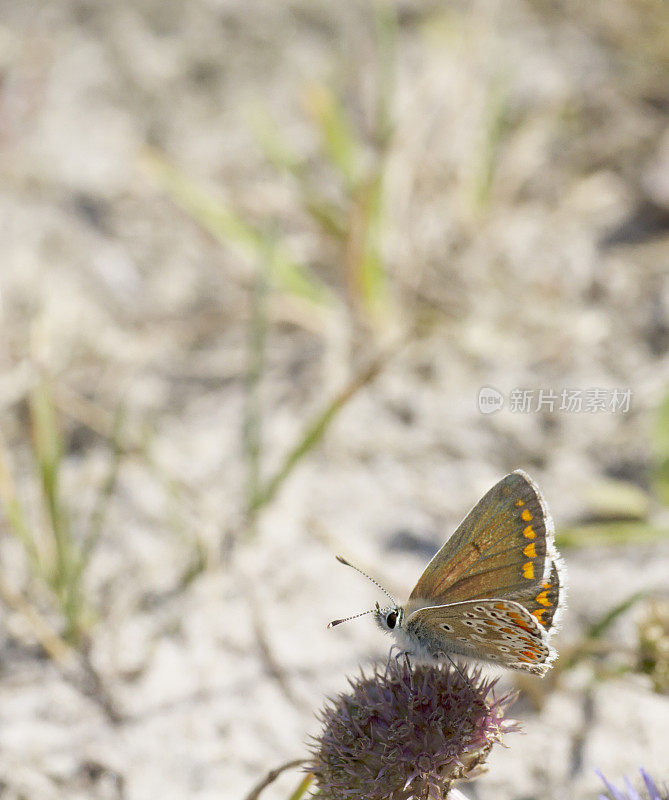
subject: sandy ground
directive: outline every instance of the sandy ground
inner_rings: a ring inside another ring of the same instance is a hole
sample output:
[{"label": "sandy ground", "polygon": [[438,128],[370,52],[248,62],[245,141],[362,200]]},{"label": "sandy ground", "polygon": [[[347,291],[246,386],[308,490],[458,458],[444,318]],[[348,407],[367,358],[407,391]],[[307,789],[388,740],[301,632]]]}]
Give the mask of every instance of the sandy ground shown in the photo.
[{"label": "sandy ground", "polygon": [[[483,492],[507,471],[521,466],[541,484],[560,529],[597,516],[590,495],[604,480],[623,479],[647,493],[657,452],[652,423],[669,384],[669,150],[663,4],[610,2],[605,8],[541,3],[401,4],[393,133],[386,172],[383,250],[389,273],[389,319],[372,332],[349,307],[339,263],[296,202],[296,182],[267,164],[252,130],[255,112],[266,109],[294,148],[323,173],[323,191],[334,191],[303,102],[312,83],[338,87],[356,123],[365,128],[374,85],[373,30],[367,4],[239,2],[25,2],[0,4],[0,170],[2,337],[0,344],[0,403],[3,433],[20,495],[40,523],[25,402],[42,369],[49,375],[67,438],[61,488],[76,526],[89,515],[110,458],[108,436],[115,407],[124,403],[128,429],[145,443],[124,453],[104,529],[85,577],[97,619],[91,630],[91,662],[123,720],[116,724],[77,678],[68,679],[37,645],[24,613],[4,604],[0,632],[0,785],[2,798],[240,798],[271,768],[305,753],[306,736],[318,730],[313,713],[361,665],[384,656],[388,643],[368,618],[327,632],[328,620],[366,609],[378,598],[374,588],[334,562],[339,551],[405,596],[429,557]],[[492,754],[489,772],[465,790],[476,800],[593,798],[598,788],[595,767],[615,780],[644,766],[666,780],[668,702],[644,675],[614,670],[634,663],[638,603],[606,633],[608,678],[596,677],[592,658],[543,682],[528,678],[514,712],[525,728]],[[406,337],[375,380],[356,394],[258,518],[255,533],[244,533],[244,425],[253,262],[220,245],[171,202],[143,166],[150,146],[252,220],[274,219],[290,248],[331,286],[340,303],[320,317],[277,292],[268,302],[269,326],[261,389],[264,475],[270,475],[309,419],[386,342]],[[592,623],[635,591],[667,592],[669,540],[568,548],[570,603],[557,647],[569,651]],[[629,411],[511,411],[512,390],[631,390]],[[62,623],[3,519],[0,560],[3,585],[23,594],[56,630]],[[480,414],[476,396],[483,385],[503,393],[507,406],[496,414]],[[179,582],[198,544],[208,567],[182,589]],[[490,157],[495,165],[484,209],[471,200]],[[487,145],[492,105],[504,97],[503,133]],[[265,791],[266,798],[286,798],[299,779],[293,771]],[[666,527],[668,510],[647,494],[650,520]]]}]

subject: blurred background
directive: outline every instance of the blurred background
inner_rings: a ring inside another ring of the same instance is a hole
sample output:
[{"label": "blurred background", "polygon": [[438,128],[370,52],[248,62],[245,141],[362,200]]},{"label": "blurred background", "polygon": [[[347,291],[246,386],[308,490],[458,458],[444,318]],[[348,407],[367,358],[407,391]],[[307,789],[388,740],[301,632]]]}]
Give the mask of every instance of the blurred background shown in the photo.
[{"label": "blurred background", "polygon": [[[669,678],[669,12],[663,0],[419,2],[96,0],[0,3],[0,320],[0,795],[4,798],[243,798],[270,769],[305,756],[307,736],[319,730],[313,713],[362,665],[384,658],[389,643],[367,617],[327,632],[328,620],[370,608],[379,591],[333,559],[339,552],[405,597],[430,557],[477,499],[508,470],[524,468],[538,481],[552,510],[569,573],[570,605],[557,641],[561,660],[545,680],[504,673],[500,686],[523,689],[513,713],[525,727],[491,757],[489,772],[465,790],[476,800],[593,799],[599,790],[596,767],[618,782],[641,765],[665,780]],[[288,798],[301,778],[293,769],[264,791],[263,798]]]}]

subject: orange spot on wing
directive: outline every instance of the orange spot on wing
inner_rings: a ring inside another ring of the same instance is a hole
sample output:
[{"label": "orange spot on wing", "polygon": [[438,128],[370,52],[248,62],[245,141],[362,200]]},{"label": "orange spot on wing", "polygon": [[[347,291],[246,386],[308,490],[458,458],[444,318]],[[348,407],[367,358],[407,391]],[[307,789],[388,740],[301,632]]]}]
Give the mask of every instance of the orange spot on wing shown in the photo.
[{"label": "orange spot on wing", "polygon": [[552,605],[551,601],[547,599],[547,590],[545,590],[536,595],[535,601],[541,605],[548,607]]},{"label": "orange spot on wing", "polygon": [[521,499],[517,499],[515,503],[516,506],[520,507],[524,505],[524,501]]},{"label": "orange spot on wing", "polygon": [[527,626],[523,618],[516,614],[509,614],[512,620],[518,627],[527,632],[531,631]]},{"label": "orange spot on wing", "polygon": [[534,579],[534,569],[533,564],[530,560],[524,564],[522,568],[523,570],[523,574],[524,578],[529,579]]},{"label": "orange spot on wing", "polygon": [[524,509],[521,514],[521,518],[525,521],[528,522],[532,520],[533,516],[528,509]]},{"label": "orange spot on wing", "polygon": [[543,625],[545,624],[543,619],[542,616],[546,613],[546,609],[538,609],[532,612],[531,612],[534,617]]},{"label": "orange spot on wing", "polygon": [[550,582],[546,582],[542,584],[542,588],[545,589],[550,589],[552,585]]},{"label": "orange spot on wing", "polygon": [[526,526],[523,531],[523,536],[530,539],[534,539],[536,536],[536,534],[533,529],[531,525]]},{"label": "orange spot on wing", "polygon": [[525,650],[527,651],[522,651],[522,654],[528,658],[529,660],[533,660],[537,658],[537,655],[535,651],[531,650]]},{"label": "orange spot on wing", "polygon": [[531,558],[536,558],[536,553],[535,546],[534,542],[530,542],[523,550],[523,553],[526,557]]}]

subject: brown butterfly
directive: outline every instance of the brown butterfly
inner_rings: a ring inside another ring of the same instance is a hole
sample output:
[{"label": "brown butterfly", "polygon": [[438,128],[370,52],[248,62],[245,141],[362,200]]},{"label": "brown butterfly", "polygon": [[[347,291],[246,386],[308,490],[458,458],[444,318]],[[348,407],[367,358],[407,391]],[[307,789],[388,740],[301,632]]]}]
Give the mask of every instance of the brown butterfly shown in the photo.
[{"label": "brown butterfly", "polygon": [[[506,476],[487,492],[428,564],[406,603],[400,604],[377,582],[369,578],[391,598],[392,605],[371,610],[382,629],[393,634],[402,652],[422,660],[438,660],[453,654],[492,662],[504,667],[544,675],[557,655],[549,643],[565,605],[564,565],[555,545],[554,526],[546,504],[535,482],[524,471],[516,470]],[[330,628],[355,617],[330,622]],[[339,556],[341,563],[353,566]]]}]

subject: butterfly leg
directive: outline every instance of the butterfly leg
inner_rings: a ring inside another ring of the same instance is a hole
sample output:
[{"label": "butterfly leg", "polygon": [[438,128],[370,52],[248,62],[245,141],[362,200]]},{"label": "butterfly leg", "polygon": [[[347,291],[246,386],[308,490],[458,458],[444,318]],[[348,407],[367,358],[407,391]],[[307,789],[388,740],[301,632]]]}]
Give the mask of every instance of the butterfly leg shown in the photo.
[{"label": "butterfly leg", "polygon": [[407,651],[404,651],[403,656],[404,654],[407,670],[409,675],[410,687],[413,691],[413,673],[411,663],[409,656],[411,654]]},{"label": "butterfly leg", "polygon": [[399,669],[399,660],[404,657],[407,668],[409,679],[410,686],[413,690],[413,676],[411,667],[411,663],[409,657],[410,653],[409,652],[398,647],[398,651],[395,657],[395,663],[397,668]]},{"label": "butterfly leg", "polygon": [[[391,661],[393,650],[397,649],[401,652],[401,648],[397,644],[393,643],[390,647],[387,659],[384,673],[384,677],[387,678],[388,669],[389,669]],[[395,659],[397,662],[397,655]]]}]

